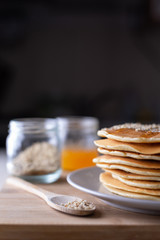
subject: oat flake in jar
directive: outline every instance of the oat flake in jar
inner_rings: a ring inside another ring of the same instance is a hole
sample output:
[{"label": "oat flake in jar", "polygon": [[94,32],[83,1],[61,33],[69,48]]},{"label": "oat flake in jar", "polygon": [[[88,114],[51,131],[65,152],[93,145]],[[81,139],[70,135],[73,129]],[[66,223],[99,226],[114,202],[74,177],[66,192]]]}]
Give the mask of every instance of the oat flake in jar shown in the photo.
[{"label": "oat flake in jar", "polygon": [[59,178],[61,173],[60,158],[60,150],[58,133],[57,120],[55,119],[33,118],[25,118],[21,119],[15,119],[10,121],[9,126],[9,134],[6,141],[6,148],[8,161],[7,164],[8,173],[11,175],[17,176],[29,181],[33,182],[50,183],[55,181]]}]

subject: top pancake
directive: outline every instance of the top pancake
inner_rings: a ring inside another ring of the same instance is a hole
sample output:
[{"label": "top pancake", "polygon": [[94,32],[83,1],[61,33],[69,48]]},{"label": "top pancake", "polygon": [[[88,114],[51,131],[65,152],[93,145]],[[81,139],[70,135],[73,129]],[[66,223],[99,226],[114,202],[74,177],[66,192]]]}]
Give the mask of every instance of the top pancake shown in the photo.
[{"label": "top pancake", "polygon": [[110,128],[104,128],[98,131],[98,136],[102,137],[106,137],[110,139],[126,142],[141,143],[160,143],[160,125],[156,124],[150,124],[130,123],[125,123],[127,124],[117,125],[116,125]]}]

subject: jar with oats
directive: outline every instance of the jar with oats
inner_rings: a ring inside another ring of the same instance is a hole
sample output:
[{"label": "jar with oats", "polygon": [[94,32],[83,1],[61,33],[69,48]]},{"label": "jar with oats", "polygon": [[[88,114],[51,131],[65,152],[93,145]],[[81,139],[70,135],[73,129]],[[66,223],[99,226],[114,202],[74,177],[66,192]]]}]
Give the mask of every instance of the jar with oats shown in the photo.
[{"label": "jar with oats", "polygon": [[29,181],[33,182],[50,183],[55,181],[59,178],[61,174],[60,157],[60,145],[59,141],[57,121],[56,119],[34,118],[25,118],[21,119],[15,119],[10,121],[9,126],[9,132],[8,136],[6,140],[7,162],[7,166],[8,172],[11,175],[17,176]]}]

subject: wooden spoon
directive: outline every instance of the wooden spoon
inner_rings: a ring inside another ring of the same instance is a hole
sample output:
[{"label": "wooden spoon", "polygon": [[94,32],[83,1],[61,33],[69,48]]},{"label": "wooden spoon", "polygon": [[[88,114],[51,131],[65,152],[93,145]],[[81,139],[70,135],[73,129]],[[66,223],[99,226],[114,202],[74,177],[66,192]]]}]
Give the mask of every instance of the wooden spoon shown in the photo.
[{"label": "wooden spoon", "polygon": [[[46,201],[47,204],[51,207],[59,211],[70,214],[74,215],[78,215],[83,216],[92,214],[95,211],[96,207],[92,204],[87,202],[87,205],[89,205],[89,207],[85,209],[81,208],[79,209],[75,208],[71,208],[70,209],[69,204],[71,204],[75,201],[77,202],[85,201],[81,199],[73,196],[62,195],[47,191],[38,187],[37,186],[30,183],[17,177],[10,177],[7,179],[7,183],[15,186],[25,190],[40,197],[41,198]],[[68,207],[66,206],[65,205],[65,204],[69,206]]]}]

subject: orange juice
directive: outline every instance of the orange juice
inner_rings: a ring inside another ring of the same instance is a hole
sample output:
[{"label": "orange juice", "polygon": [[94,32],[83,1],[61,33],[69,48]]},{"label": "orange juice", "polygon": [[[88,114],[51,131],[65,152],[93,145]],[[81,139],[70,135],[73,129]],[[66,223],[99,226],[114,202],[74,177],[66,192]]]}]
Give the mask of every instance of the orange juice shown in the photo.
[{"label": "orange juice", "polygon": [[93,158],[97,157],[98,155],[97,150],[95,149],[88,150],[82,149],[74,149],[64,148],[62,151],[62,168],[65,170],[73,170],[85,167],[93,166],[96,165],[92,162]]}]

